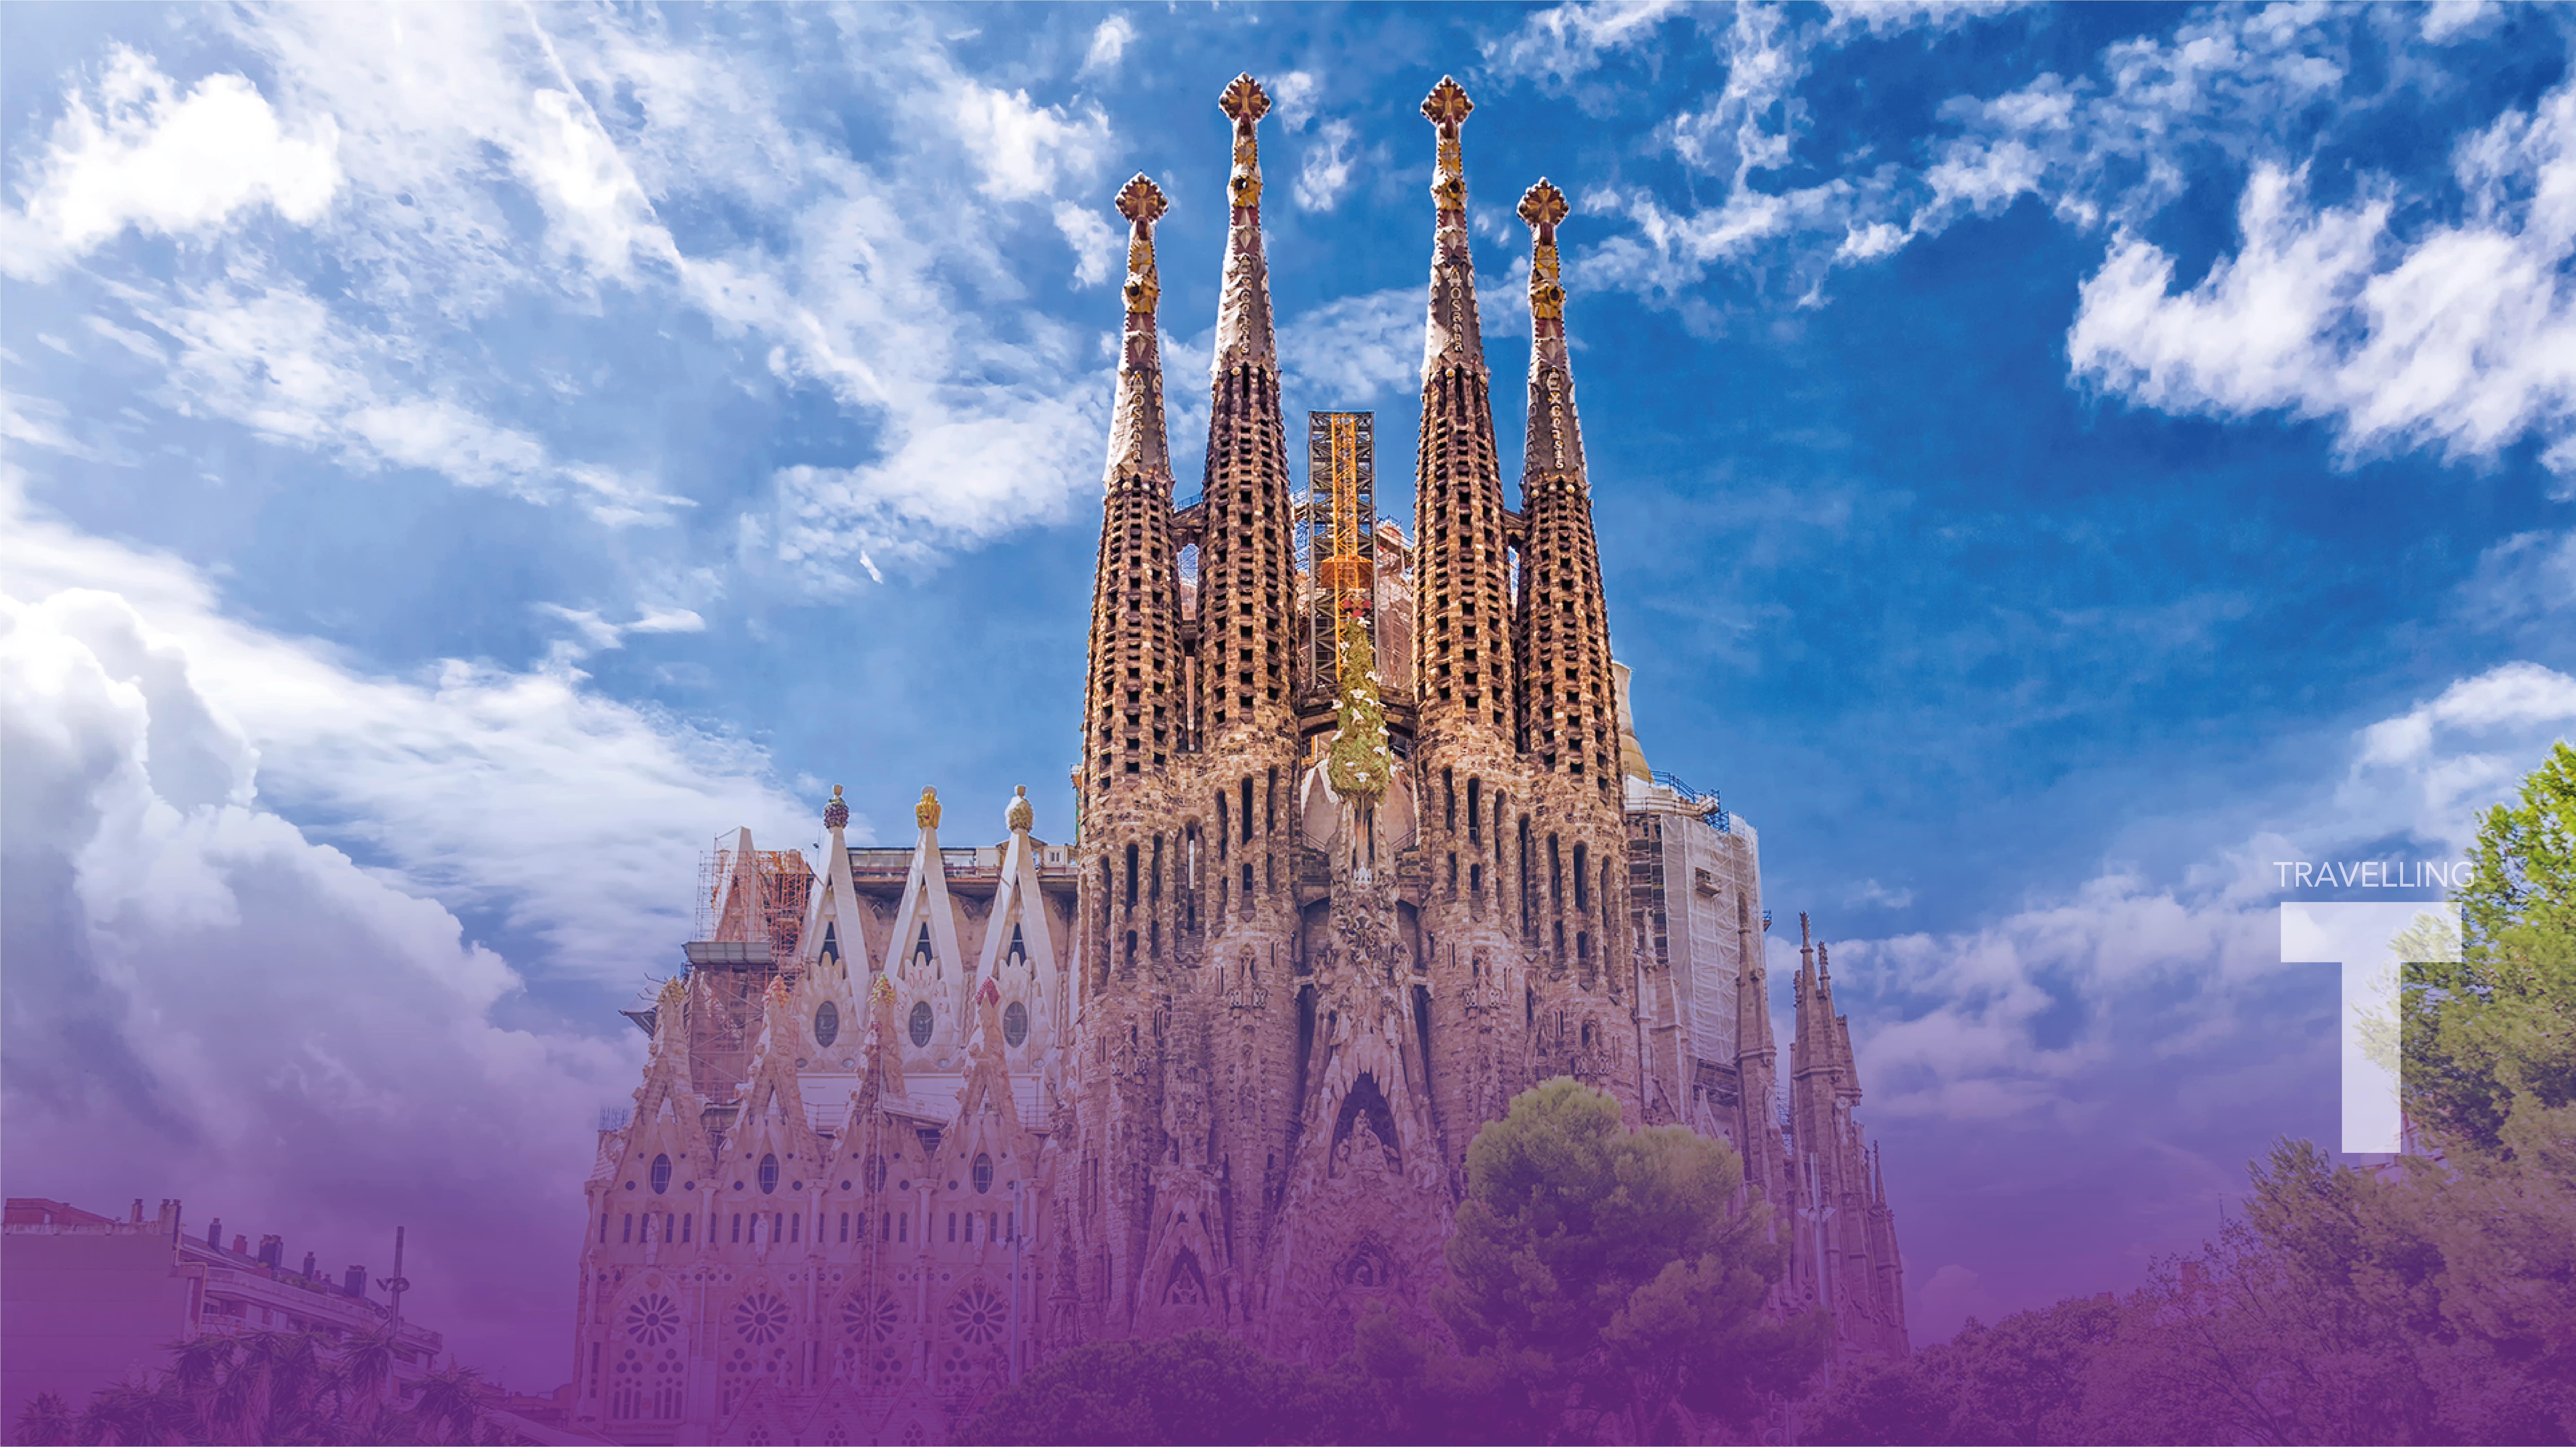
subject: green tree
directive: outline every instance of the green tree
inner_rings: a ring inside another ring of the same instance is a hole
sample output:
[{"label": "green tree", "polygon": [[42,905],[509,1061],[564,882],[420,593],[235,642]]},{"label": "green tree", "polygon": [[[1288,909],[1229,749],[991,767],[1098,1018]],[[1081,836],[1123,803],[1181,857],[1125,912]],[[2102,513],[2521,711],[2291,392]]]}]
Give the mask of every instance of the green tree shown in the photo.
[{"label": "green tree", "polygon": [[1738,1203],[1741,1161],[1729,1147],[1677,1126],[1626,1131],[1613,1098],[1565,1078],[1521,1094],[1506,1117],[1483,1127],[1467,1153],[1468,1186],[1447,1251],[1451,1280],[1438,1306],[1466,1353],[1508,1361],[1537,1397],[1578,1430],[1635,1441],[1697,1438],[1709,1422],[1748,1422],[1768,1395],[1795,1392],[1824,1360],[1827,1324],[1817,1313],[1783,1323],[1762,1312],[1764,1297],[1785,1266],[1784,1250],[1768,1238],[1768,1203]]},{"label": "green tree", "polygon": [[21,1411],[12,1425],[13,1441],[45,1447],[58,1447],[76,1441],[77,1423],[67,1404],[58,1393],[41,1390]]},{"label": "green tree", "polygon": [[2477,1150],[2503,1148],[2502,1130],[2518,1096],[2529,1095],[2545,1108],[2576,1104],[2576,749],[2561,741],[2520,787],[2517,802],[2491,807],[2470,853],[2472,881],[2457,894],[2464,936],[2458,962],[2410,965],[2407,975],[2403,1085],[2410,1116],[2438,1145]]},{"label": "green tree", "polygon": [[1545,1441],[1559,1424],[1549,1414],[1556,1395],[1541,1388],[1552,1377],[1551,1363],[1536,1353],[1499,1348],[1467,1355],[1424,1337],[1391,1312],[1380,1308],[1361,1318],[1347,1364],[1363,1385],[1354,1398],[1353,1420],[1376,1428],[1341,1440],[1439,1444]]},{"label": "green tree", "polygon": [[2576,1109],[2540,1107],[2524,1100],[2505,1124],[2508,1151],[2461,1153],[2445,1164],[2410,1158],[2385,1171],[2338,1167],[2311,1142],[2282,1142],[2256,1170],[2245,1212],[2196,1258],[2137,1295],[2090,1391],[2086,1431],[2094,1440],[2292,1443],[2563,1442],[2576,1432]]},{"label": "green tree", "polygon": [[448,1366],[428,1372],[420,1382],[411,1417],[422,1433],[421,1440],[433,1443],[471,1443],[478,1440],[485,1413],[493,1393],[477,1371],[451,1361]]},{"label": "green tree", "polygon": [[1954,1338],[1899,1361],[1862,1362],[1839,1374],[1819,1405],[1808,1440],[1832,1443],[1959,1443],[2034,1444],[2096,1440],[2089,1425],[2097,1411],[2092,1388],[2101,1356],[2118,1335],[2123,1313],[2116,1300],[2076,1297],[2042,1309],[2012,1314],[1990,1327],[1971,1319]]},{"label": "green tree", "polygon": [[387,1401],[392,1359],[389,1333],[363,1334],[336,1352],[308,1332],[208,1333],[171,1344],[171,1366],[163,1372],[102,1387],[75,1418],[57,1398],[46,1413],[22,1412],[16,1424],[18,1440],[132,1444],[185,1443],[367,1444],[468,1443],[509,1440],[489,1415],[490,1390],[474,1371],[451,1364],[422,1378],[411,1408],[398,1408]]},{"label": "green tree", "polygon": [[1162,1340],[1096,1342],[1080,1347],[1036,1369],[992,1400],[959,1440],[972,1443],[1175,1444],[1297,1443],[1376,1440],[1379,1434],[1367,1388],[1342,1371],[1319,1372],[1266,1358],[1235,1338],[1204,1330]]}]

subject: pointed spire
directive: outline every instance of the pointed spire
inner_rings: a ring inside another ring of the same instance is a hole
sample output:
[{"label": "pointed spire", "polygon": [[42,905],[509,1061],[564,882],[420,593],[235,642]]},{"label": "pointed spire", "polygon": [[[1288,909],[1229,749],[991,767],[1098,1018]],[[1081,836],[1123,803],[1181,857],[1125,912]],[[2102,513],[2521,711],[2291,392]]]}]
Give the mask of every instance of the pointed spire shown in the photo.
[{"label": "pointed spire", "polygon": [[1220,94],[1219,105],[1232,127],[1231,215],[1212,358],[1210,419],[1204,484],[1198,613],[1203,622],[1199,706],[1203,746],[1219,753],[1257,736],[1293,751],[1295,719],[1291,665],[1298,655],[1294,549],[1290,534],[1291,494],[1270,294],[1260,224],[1261,184],[1255,130],[1271,101],[1257,80],[1241,74]]},{"label": "pointed spire", "polygon": [[1129,271],[1123,286],[1125,305],[1123,342],[1106,468],[1103,526],[1096,567],[1083,769],[1077,779],[1076,799],[1094,820],[1109,808],[1124,776],[1162,765],[1168,750],[1168,713],[1180,691],[1177,603],[1164,590],[1175,560],[1170,533],[1172,488],[1156,321],[1159,287],[1151,230],[1169,203],[1151,180],[1139,174],[1124,185],[1116,197],[1117,210],[1130,222]]},{"label": "pointed spire", "polygon": [[1586,485],[1584,460],[1566,337],[1557,227],[1571,212],[1563,192],[1543,178],[1525,192],[1516,211],[1533,230],[1533,246],[1529,285],[1533,345],[1524,480],[1524,498],[1535,480],[1566,479],[1580,492]]},{"label": "pointed spire", "polygon": [[1596,808],[1616,812],[1625,752],[1620,674],[1613,659],[1565,328],[1557,228],[1571,211],[1562,191],[1543,178],[1523,194],[1516,211],[1532,228],[1533,246],[1529,276],[1532,340],[1522,498],[1529,539],[1524,561],[1520,674],[1526,693],[1519,701],[1524,747],[1546,771],[1588,777]]},{"label": "pointed spire", "polygon": [[1495,445],[1488,372],[1481,341],[1466,213],[1460,130],[1473,105],[1453,78],[1444,77],[1420,107],[1436,132],[1435,237],[1428,296],[1416,490],[1418,554],[1415,668],[1421,737],[1480,735],[1505,749],[1518,747],[1512,614],[1504,522],[1505,505]]},{"label": "pointed spire", "polygon": [[1421,111],[1436,129],[1435,173],[1431,188],[1436,208],[1435,255],[1425,362],[1426,381],[1435,368],[1448,365],[1470,365],[1481,377],[1485,370],[1469,243],[1461,129],[1474,104],[1454,79],[1445,75],[1421,104]]},{"label": "pointed spire", "polygon": [[1130,224],[1127,277],[1124,282],[1125,326],[1107,463],[1107,486],[1114,491],[1123,479],[1161,486],[1167,493],[1171,483],[1156,317],[1160,289],[1151,229],[1168,210],[1168,200],[1152,180],[1140,173],[1120,188],[1115,208]]},{"label": "pointed spire", "polygon": [[1219,107],[1233,124],[1233,163],[1228,182],[1232,209],[1214,349],[1213,369],[1221,375],[1229,366],[1247,362],[1275,365],[1275,348],[1271,307],[1261,235],[1259,206],[1262,189],[1255,126],[1270,108],[1270,99],[1256,78],[1240,73],[1220,94]]}]

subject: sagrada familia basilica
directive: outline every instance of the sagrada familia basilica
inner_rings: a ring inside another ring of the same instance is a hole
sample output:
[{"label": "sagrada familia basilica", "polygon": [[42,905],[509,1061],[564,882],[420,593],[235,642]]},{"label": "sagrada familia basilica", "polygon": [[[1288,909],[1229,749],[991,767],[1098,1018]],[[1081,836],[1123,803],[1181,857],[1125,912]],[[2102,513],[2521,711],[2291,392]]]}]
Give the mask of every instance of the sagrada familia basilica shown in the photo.
[{"label": "sagrada familia basilica", "polygon": [[653,1043],[630,1118],[601,1132],[580,1259],[574,1421],[623,1442],[941,1442],[1031,1365],[1086,1341],[1216,1328],[1279,1358],[1329,1362],[1377,1303],[1436,1333],[1430,1302],[1473,1136],[1535,1083],[1567,1075],[1616,1097],[1635,1124],[1679,1123],[1735,1146],[1789,1253],[1772,1309],[1830,1311],[1836,1359],[1906,1350],[1899,1258],[1883,1175],[1852,1114],[1861,1093],[1825,950],[1802,934],[1785,1080],[1773,1041],[1756,834],[1740,817],[1646,765],[1612,655],[1557,262],[1566,197],[1542,180],[1518,204],[1531,232],[1529,422],[1516,511],[1505,498],[1471,258],[1461,137],[1471,100],[1445,78],[1423,104],[1437,150],[1414,529],[1375,520],[1368,415],[1311,413],[1309,487],[1294,490],[1264,251],[1256,131],[1270,100],[1248,75],[1224,88],[1234,163],[1201,497],[1176,507],[1157,342],[1159,188],[1140,175],[1115,198],[1129,231],[1124,340],[1108,454],[1071,844],[1042,843],[1025,790],[1004,809],[1002,843],[952,848],[925,788],[910,849],[850,846],[838,787],[819,861],[731,835],[702,883],[703,935],[651,1007],[629,1012]]}]

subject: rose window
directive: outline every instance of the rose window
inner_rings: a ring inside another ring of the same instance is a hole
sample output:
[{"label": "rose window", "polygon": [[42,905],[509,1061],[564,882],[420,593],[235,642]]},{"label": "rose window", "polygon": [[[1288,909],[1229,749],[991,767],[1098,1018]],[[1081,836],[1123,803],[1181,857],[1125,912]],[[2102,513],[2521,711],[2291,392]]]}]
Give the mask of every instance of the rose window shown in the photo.
[{"label": "rose window", "polygon": [[1000,1336],[1007,1324],[1007,1307],[1001,1298],[987,1287],[979,1283],[962,1290],[950,1307],[952,1325],[959,1336],[972,1346],[989,1345]]},{"label": "rose window", "polygon": [[733,1312],[736,1332],[747,1342],[764,1346],[776,1341],[787,1329],[790,1320],[789,1309],[778,1297],[768,1291],[757,1291],[738,1303]]},{"label": "rose window", "polygon": [[891,1296],[880,1294],[870,1300],[853,1295],[845,1302],[842,1313],[846,1330],[853,1341],[864,1345],[871,1340],[881,1342],[892,1338],[899,1325],[899,1309]]},{"label": "rose window", "polygon": [[624,1314],[625,1329],[630,1340],[647,1347],[661,1345],[674,1334],[680,1323],[680,1314],[670,1298],[656,1291],[641,1297],[629,1304]]}]

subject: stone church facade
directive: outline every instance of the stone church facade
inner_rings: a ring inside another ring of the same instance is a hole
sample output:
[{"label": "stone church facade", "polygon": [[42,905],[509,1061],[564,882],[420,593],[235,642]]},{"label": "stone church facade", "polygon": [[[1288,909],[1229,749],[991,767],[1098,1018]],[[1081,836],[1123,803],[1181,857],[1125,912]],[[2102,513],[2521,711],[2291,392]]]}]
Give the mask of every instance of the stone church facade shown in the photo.
[{"label": "stone church facade", "polygon": [[1248,75],[1222,93],[1234,154],[1204,482],[1198,502],[1175,507],[1157,339],[1159,189],[1139,176],[1116,197],[1131,239],[1070,845],[1043,843],[1023,789],[993,846],[944,846],[936,794],[923,790],[911,848],[850,847],[836,788],[819,861],[732,836],[703,885],[706,928],[651,1008],[627,1012],[653,1043],[631,1116],[600,1133],[578,1288],[575,1420],[622,1442],[939,1442],[1030,1365],[1087,1341],[1217,1328],[1281,1358],[1328,1362],[1377,1305],[1437,1331],[1429,1303],[1471,1139],[1523,1089],[1565,1075],[1611,1094],[1635,1124],[1681,1123],[1738,1148],[1791,1259],[1773,1308],[1832,1312],[1837,1357],[1906,1351],[1900,1265],[1883,1175],[1852,1114],[1862,1092],[1824,947],[1802,937],[1785,1078],[1771,1024],[1757,836],[1745,821],[1647,765],[1612,657],[1556,257],[1566,198],[1543,180],[1518,205],[1531,230],[1528,436],[1515,511],[1503,489],[1465,212],[1464,91],[1445,78],[1422,106],[1435,131],[1434,226],[1413,531],[1341,515],[1300,553],[1297,524],[1351,504],[1339,460],[1295,495],[1263,246],[1257,128],[1270,102]]}]

